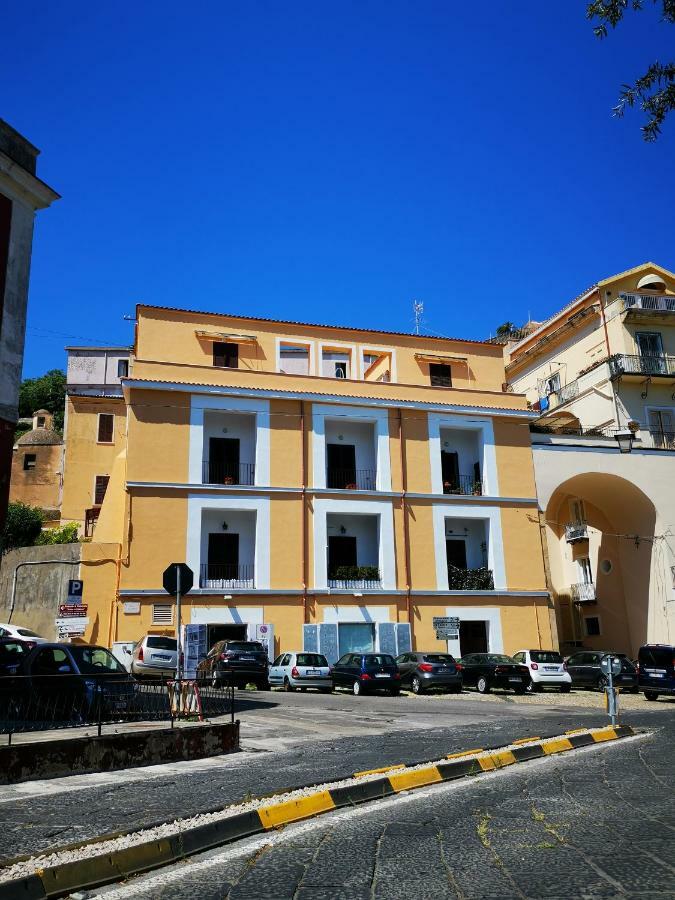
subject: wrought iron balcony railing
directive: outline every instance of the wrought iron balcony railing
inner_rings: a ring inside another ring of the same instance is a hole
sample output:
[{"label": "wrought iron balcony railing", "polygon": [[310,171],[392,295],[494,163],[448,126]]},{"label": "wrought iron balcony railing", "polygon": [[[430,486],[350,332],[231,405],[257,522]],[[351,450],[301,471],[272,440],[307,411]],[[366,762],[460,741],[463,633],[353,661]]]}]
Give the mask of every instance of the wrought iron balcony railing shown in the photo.
[{"label": "wrought iron balcony railing", "polygon": [[675,451],[675,432],[669,432],[656,429],[650,429],[649,431],[651,438],[652,446],[657,449]]},{"label": "wrought iron balcony railing", "polygon": [[573,543],[584,540],[588,540],[588,529],[586,523],[580,523],[569,523],[565,525],[565,538],[568,543]]},{"label": "wrought iron balcony railing", "polygon": [[335,568],[329,568],[328,587],[333,589],[354,590],[381,590],[381,579],[378,567],[374,566],[339,566]]},{"label": "wrought iron balcony railing", "polygon": [[251,463],[230,464],[219,462],[211,462],[207,460],[203,462],[202,479],[202,484],[239,485],[253,485],[255,482],[255,464]]},{"label": "wrought iron balcony railing", "polygon": [[474,569],[463,569],[448,565],[448,574],[449,590],[463,590],[467,591],[480,590],[494,590],[494,585],[493,572],[485,567]]},{"label": "wrought iron balcony railing", "polygon": [[582,603],[596,602],[596,594],[595,585],[592,583],[579,583],[571,585],[571,594],[573,602]]},{"label": "wrought iron balcony railing", "polygon": [[200,587],[204,588],[225,589],[245,589],[254,587],[254,565],[216,564],[201,564],[200,571]]},{"label": "wrought iron balcony railing", "polygon": [[611,376],[617,376],[631,374],[649,376],[675,376],[675,357],[664,355],[635,355],[617,354],[609,359]]},{"label": "wrought iron balcony railing", "polygon": [[376,490],[376,469],[345,469],[327,468],[327,486],[329,489],[344,490]]},{"label": "wrought iron balcony railing", "polygon": [[483,485],[481,480],[477,479],[473,476],[457,475],[448,480],[444,480],[443,485],[443,494],[475,495],[483,495]]},{"label": "wrought iron balcony railing", "polygon": [[578,396],[579,392],[579,384],[578,380],[574,380],[549,395],[549,402],[550,406],[555,407],[568,402]]},{"label": "wrought iron balcony railing", "polygon": [[652,295],[633,293],[623,293],[620,295],[622,302],[622,307],[623,311],[638,310],[675,313],[675,297],[664,295]]}]

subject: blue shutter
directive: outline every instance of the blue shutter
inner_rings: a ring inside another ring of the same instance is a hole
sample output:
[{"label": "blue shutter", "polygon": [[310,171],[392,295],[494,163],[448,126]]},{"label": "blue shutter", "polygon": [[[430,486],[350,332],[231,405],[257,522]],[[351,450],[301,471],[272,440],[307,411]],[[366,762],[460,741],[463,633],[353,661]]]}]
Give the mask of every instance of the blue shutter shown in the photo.
[{"label": "blue shutter", "polygon": [[338,640],[338,628],[337,624],[322,623],[318,626],[319,634],[319,652],[325,656],[329,664],[332,665],[339,659]]},{"label": "blue shutter", "polygon": [[396,630],[397,656],[398,655],[412,651],[411,640],[411,627],[409,623],[397,623]]},{"label": "blue shutter", "polygon": [[305,624],[303,627],[303,650],[306,652],[319,652],[318,647],[318,626]]},{"label": "blue shutter", "polygon": [[378,636],[378,646],[379,652],[390,654],[393,656],[397,656],[396,647],[396,627],[395,623],[388,622],[377,624]]}]

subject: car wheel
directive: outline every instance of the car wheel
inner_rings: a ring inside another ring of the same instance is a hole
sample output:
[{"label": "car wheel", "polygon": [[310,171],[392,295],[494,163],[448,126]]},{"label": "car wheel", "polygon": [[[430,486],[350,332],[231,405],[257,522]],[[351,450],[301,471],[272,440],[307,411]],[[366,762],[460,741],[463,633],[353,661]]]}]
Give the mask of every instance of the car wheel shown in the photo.
[{"label": "car wheel", "polygon": [[569,684],[563,684],[560,689],[562,694],[563,693],[570,693],[571,689],[571,685]]},{"label": "car wheel", "polygon": [[651,691],[645,691],[644,694],[646,700],[649,701],[655,701],[657,700],[659,695],[657,692]]},{"label": "car wheel", "polygon": [[532,694],[540,692],[540,685],[532,680],[530,680],[525,689],[527,693]]},{"label": "car wheel", "polygon": [[597,689],[600,691],[604,691],[608,684],[608,679],[602,674],[597,681]]},{"label": "car wheel", "polygon": [[419,677],[415,675],[411,681],[411,685],[413,693],[417,695],[424,693],[424,688]]},{"label": "car wheel", "polygon": [[489,693],[490,689],[490,686],[485,676],[478,677],[477,685],[477,689],[479,693],[484,694]]},{"label": "car wheel", "polygon": [[362,693],[362,688],[359,680],[355,680],[353,683],[352,688],[353,693],[356,697]]},{"label": "car wheel", "polygon": [[284,691],[289,692],[293,692],[295,689],[293,685],[292,686],[289,680],[287,676],[286,678],[285,676],[283,686]]}]

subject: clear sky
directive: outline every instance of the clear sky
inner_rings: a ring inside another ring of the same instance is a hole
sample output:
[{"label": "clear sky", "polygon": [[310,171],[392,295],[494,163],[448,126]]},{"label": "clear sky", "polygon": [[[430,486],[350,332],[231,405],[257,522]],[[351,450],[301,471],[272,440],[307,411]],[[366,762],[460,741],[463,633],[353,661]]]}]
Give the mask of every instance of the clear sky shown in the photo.
[{"label": "clear sky", "polygon": [[617,121],[609,115],[622,82],[633,80],[656,57],[669,58],[675,27],[660,23],[653,8],[629,18],[602,43],[585,18],[585,0],[507,0],[424,2],[234,2],[48,3],[31,1],[4,6],[0,66],[3,100],[1,115],[42,149],[38,174],[64,197],[37,217],[24,376],[64,364],[67,343],[131,343],[132,327],[122,319],[138,302],[395,330],[412,329],[412,298],[424,301],[427,328],[444,335],[485,338],[502,322],[545,317],[596,280],[650,259],[675,269],[675,122],[669,122],[656,146],[642,142],[639,111]]}]

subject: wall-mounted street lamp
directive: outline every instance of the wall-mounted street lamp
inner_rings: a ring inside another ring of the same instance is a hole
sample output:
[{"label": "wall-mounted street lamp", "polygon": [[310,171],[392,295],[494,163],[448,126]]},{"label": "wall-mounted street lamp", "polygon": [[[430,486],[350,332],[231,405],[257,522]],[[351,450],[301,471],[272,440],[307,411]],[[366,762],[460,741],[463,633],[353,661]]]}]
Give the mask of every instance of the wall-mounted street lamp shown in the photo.
[{"label": "wall-mounted street lamp", "polygon": [[623,429],[615,432],[615,438],[618,444],[619,449],[621,454],[631,453],[634,439],[634,433],[628,429]]}]

